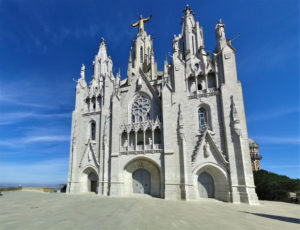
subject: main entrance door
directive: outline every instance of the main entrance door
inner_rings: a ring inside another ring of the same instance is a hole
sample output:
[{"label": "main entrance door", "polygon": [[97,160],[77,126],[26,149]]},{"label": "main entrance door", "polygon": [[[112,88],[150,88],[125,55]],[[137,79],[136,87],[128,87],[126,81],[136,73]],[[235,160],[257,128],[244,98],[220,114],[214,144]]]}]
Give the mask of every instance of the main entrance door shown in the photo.
[{"label": "main entrance door", "polygon": [[98,179],[97,175],[96,175],[92,172],[88,175],[89,183],[89,190],[90,192],[94,192],[97,193],[97,185]]},{"label": "main entrance door", "polygon": [[139,169],[135,171],[134,171],[132,175],[133,187],[133,193],[148,194],[150,194],[150,189],[151,177],[149,172],[143,169]]},{"label": "main entrance door", "polygon": [[214,182],[212,176],[205,172],[203,172],[199,175],[198,180],[198,186],[200,197],[207,198],[213,198],[214,196]]}]

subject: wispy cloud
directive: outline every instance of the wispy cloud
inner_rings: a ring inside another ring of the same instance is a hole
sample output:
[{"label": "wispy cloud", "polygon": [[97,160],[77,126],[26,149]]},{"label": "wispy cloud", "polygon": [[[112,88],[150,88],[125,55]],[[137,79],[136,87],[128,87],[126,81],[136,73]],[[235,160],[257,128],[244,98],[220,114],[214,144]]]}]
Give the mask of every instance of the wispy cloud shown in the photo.
[{"label": "wispy cloud", "polygon": [[247,122],[265,121],[266,120],[283,117],[284,116],[296,113],[299,113],[300,109],[299,107],[292,107],[290,108],[277,108],[276,110],[270,111],[263,111],[265,112],[260,111],[260,113],[255,114],[251,114],[248,116],[247,117]]},{"label": "wispy cloud", "polygon": [[17,138],[4,139],[0,140],[0,147],[18,148],[22,148],[27,145],[29,144],[38,143],[52,143],[65,142],[69,142],[70,140],[70,136],[66,135],[38,135],[36,136],[28,136]]},{"label": "wispy cloud", "polygon": [[69,118],[71,117],[71,113],[53,113],[45,114],[33,112],[14,112],[10,113],[1,113],[0,120],[0,125],[8,125],[17,123],[22,121],[26,119],[44,119],[63,118]]},{"label": "wispy cloud", "polygon": [[0,91],[0,104],[6,105],[16,105],[25,107],[40,108],[54,108],[48,105],[50,104],[41,104],[37,103],[25,102],[19,98],[19,99],[14,96],[16,95],[12,96],[8,95],[9,94],[3,95]]},{"label": "wispy cloud", "polygon": [[25,143],[26,144],[30,143],[43,142],[63,142],[70,141],[70,136],[60,135],[50,135],[48,136],[33,136],[22,139],[21,138],[21,142]]},{"label": "wispy cloud", "polygon": [[261,136],[257,136],[252,138],[260,144],[284,144],[295,145],[299,145],[300,143],[300,137],[279,137]]}]

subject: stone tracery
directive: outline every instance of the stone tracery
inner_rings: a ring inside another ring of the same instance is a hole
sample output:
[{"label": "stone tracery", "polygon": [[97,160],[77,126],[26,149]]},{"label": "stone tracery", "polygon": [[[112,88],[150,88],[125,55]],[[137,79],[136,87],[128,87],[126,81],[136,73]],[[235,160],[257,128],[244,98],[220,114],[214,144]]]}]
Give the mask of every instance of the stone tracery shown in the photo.
[{"label": "stone tracery", "polygon": [[150,100],[147,98],[141,95],[139,95],[135,100],[132,106],[133,121],[136,122],[149,120],[150,116],[150,108],[151,110]]}]

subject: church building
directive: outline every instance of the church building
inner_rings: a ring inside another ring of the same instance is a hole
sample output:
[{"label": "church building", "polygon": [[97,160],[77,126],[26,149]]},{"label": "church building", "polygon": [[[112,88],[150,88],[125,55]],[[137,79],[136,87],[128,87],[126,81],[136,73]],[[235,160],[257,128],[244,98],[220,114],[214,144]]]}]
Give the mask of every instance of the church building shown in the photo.
[{"label": "church building", "polygon": [[258,204],[258,200],[255,190],[241,84],[237,77],[235,57],[235,50],[225,35],[225,26],[220,19],[215,27],[216,46],[211,56],[205,49],[202,27],[195,21],[193,12],[187,5],[183,11],[180,34],[173,36],[171,60],[165,59],[162,71],[157,70],[153,47],[153,39],[144,29],[144,23],[150,20],[151,16],[147,18],[140,18],[133,26],[139,27],[135,39],[131,44],[128,61],[127,78],[121,80],[120,70],[114,77],[112,70],[113,63],[107,52],[105,40],[101,40],[98,51],[93,62],[93,73],[91,81],[87,84],[85,77],[85,65],[81,67],[80,77],[77,82],[75,108],[72,114],[72,122],[69,171],[67,189],[67,193],[79,193],[94,192],[99,195],[108,196],[148,196],[176,200],[197,200],[209,198],[236,203]]}]

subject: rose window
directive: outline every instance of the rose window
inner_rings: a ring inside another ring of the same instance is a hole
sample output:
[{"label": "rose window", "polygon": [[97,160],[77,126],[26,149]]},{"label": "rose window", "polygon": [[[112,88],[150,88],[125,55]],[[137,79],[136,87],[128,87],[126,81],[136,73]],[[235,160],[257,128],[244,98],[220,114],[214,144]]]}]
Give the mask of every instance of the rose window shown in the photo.
[{"label": "rose window", "polygon": [[151,108],[150,104],[150,100],[149,99],[142,96],[138,96],[134,102],[132,106],[133,122],[142,121],[149,117],[150,108]]}]

